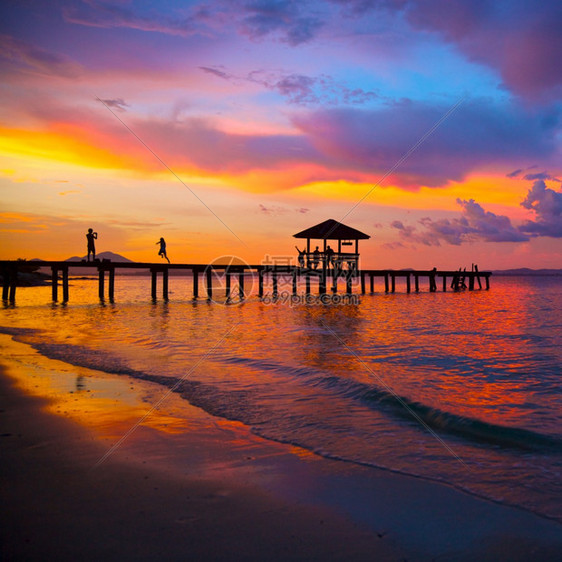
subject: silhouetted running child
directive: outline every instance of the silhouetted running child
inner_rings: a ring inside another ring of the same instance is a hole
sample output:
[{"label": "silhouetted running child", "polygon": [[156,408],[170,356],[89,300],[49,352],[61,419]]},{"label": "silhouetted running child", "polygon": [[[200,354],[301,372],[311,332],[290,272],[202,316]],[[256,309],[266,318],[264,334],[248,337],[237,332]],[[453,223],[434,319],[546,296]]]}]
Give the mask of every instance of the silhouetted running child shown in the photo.
[{"label": "silhouetted running child", "polygon": [[89,228],[86,235],[87,241],[87,261],[90,261],[90,252],[93,256],[93,262],[96,258],[95,243],[94,241],[98,238],[98,233],[94,232],[92,228]]},{"label": "silhouetted running child", "polygon": [[155,244],[160,244],[160,248],[158,254],[158,255],[166,259],[170,264],[170,260],[167,256],[166,247],[166,243],[163,237],[161,237],[159,241]]}]

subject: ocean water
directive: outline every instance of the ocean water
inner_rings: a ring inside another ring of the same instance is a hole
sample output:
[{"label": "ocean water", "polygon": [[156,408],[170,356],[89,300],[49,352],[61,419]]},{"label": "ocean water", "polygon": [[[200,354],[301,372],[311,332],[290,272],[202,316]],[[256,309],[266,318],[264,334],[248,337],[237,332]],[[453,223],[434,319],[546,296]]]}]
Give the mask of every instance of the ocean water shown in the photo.
[{"label": "ocean water", "polygon": [[283,297],[277,302],[250,294],[246,301],[225,305],[222,292],[215,291],[216,302],[192,301],[190,278],[170,277],[170,302],[151,302],[149,278],[116,277],[116,302],[99,304],[95,280],[72,280],[68,305],[50,303],[50,287],[18,288],[17,306],[4,306],[0,316],[0,331],[10,333],[48,357],[103,371],[117,377],[130,376],[173,389],[184,399],[214,416],[240,421],[262,438],[298,445],[322,456],[442,482],[483,498],[528,510],[562,522],[562,277],[492,277],[490,291],[419,293],[406,294],[399,285],[395,294],[385,295],[381,287],[350,302],[293,302]]}]

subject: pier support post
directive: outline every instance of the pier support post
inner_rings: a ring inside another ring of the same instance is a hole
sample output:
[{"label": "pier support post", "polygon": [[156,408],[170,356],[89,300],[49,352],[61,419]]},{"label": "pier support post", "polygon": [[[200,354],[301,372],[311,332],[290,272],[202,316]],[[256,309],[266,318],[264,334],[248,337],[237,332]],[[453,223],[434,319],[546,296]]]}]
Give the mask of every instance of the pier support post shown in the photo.
[{"label": "pier support post", "polygon": [[348,294],[352,294],[352,272],[350,271],[348,271],[346,275],[346,293]]},{"label": "pier support post", "polygon": [[272,290],[272,294],[273,298],[277,298],[278,296],[278,280],[277,273],[274,269],[272,272],[272,283],[273,287]]},{"label": "pier support post", "polygon": [[361,293],[364,294],[366,293],[365,280],[365,273],[362,271],[360,275],[361,275]]},{"label": "pier support post", "polygon": [[15,303],[15,298],[16,292],[18,271],[17,267],[4,267],[3,270],[3,280],[2,299],[6,301],[7,300],[12,303]]},{"label": "pier support post", "polygon": [[17,283],[18,270],[17,267],[8,267],[3,268],[3,279],[2,300],[8,300],[12,303],[14,303],[15,299]]},{"label": "pier support post", "polygon": [[14,303],[15,303],[16,290],[17,284],[18,271],[15,267],[10,273],[10,279],[9,298],[9,302]]},{"label": "pier support post", "polygon": [[292,293],[295,297],[297,295],[298,277],[298,271],[295,267],[292,272]]},{"label": "pier support post", "polygon": [[332,272],[332,293],[335,294],[338,292],[338,282],[339,270],[334,264],[334,268]]},{"label": "pier support post", "polygon": [[51,274],[52,296],[52,300],[55,302],[59,301],[58,300],[58,269],[52,266],[51,270]]},{"label": "pier support post", "polygon": [[391,292],[394,293],[395,293],[396,278],[395,275],[391,275]]},{"label": "pier support post", "polygon": [[415,280],[415,292],[418,293],[419,291],[419,276],[417,275],[416,274],[414,278]]},{"label": "pier support post", "polygon": [[487,274],[485,277],[486,290],[489,290],[490,286],[489,281],[489,277]]},{"label": "pier support post", "polygon": [[167,301],[169,298],[169,275],[168,268],[165,268],[162,273],[163,275],[163,299]]},{"label": "pier support post", "polygon": [[447,288],[446,276],[447,275],[443,274],[443,285],[442,283],[443,288],[443,292],[446,292]]},{"label": "pier support post", "polygon": [[197,299],[199,295],[199,273],[197,269],[192,269],[193,283],[193,299]]},{"label": "pier support post", "polygon": [[411,293],[411,281],[409,273],[406,277],[406,279],[407,293]]},{"label": "pier support post", "polygon": [[157,272],[155,269],[151,269],[151,294],[152,300],[157,300]]},{"label": "pier support post", "polygon": [[310,295],[310,276],[307,272],[306,277],[305,289],[306,295]]},{"label": "pier support post", "polygon": [[264,290],[264,274],[263,269],[260,268],[258,271],[258,295],[260,299],[263,298]]},{"label": "pier support post", "polygon": [[11,275],[10,268],[6,267],[2,270],[3,276],[3,283],[2,298],[4,301],[8,300],[9,294],[10,283],[10,279]]},{"label": "pier support post", "polygon": [[243,269],[239,274],[239,279],[238,277],[239,285],[239,296],[240,300],[244,300],[245,296],[245,291],[244,286],[245,274]]},{"label": "pier support post", "polygon": [[370,293],[373,294],[374,292],[374,276],[372,273],[370,276]]},{"label": "pier support post", "polygon": [[472,291],[474,290],[474,286],[475,278],[474,274],[470,274],[469,277],[469,290]]},{"label": "pier support post", "polygon": [[109,281],[108,288],[108,295],[110,302],[114,302],[115,286],[115,268],[111,266],[108,270]]},{"label": "pier support post", "polygon": [[105,276],[105,272],[102,268],[98,268],[98,273],[99,285],[98,290],[99,298],[100,300],[104,300],[104,295],[105,291],[104,288]]},{"label": "pier support post", "polygon": [[206,286],[208,300],[212,300],[213,291],[212,282],[212,270],[209,266],[206,271],[206,282],[207,288]]},{"label": "pier support post", "polygon": [[69,274],[68,267],[64,267],[62,270],[63,281],[63,302],[68,302],[69,298]]},{"label": "pier support post", "polygon": [[226,283],[225,296],[228,301],[230,299],[231,291],[231,276],[230,272],[226,271],[225,270],[226,279]]},{"label": "pier support post", "polygon": [[385,281],[385,293],[388,293],[389,291],[389,277],[388,273],[385,273],[384,277]]},{"label": "pier support post", "polygon": [[325,266],[319,278],[319,284],[318,288],[321,295],[326,294],[327,280],[327,276]]}]

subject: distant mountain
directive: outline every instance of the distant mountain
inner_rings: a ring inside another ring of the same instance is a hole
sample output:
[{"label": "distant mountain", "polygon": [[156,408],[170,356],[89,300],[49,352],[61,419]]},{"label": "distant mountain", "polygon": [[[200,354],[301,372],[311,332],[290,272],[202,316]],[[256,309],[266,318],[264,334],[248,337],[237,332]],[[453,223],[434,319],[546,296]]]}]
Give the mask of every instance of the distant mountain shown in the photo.
[{"label": "distant mountain", "polygon": [[[95,255],[97,256],[95,258],[100,260],[107,259],[111,260],[112,262],[123,263],[133,263],[133,261],[125,257],[115,253],[109,251],[105,251]],[[80,262],[87,259],[87,256],[80,257],[76,256],[72,256],[64,261],[71,262]]]}]

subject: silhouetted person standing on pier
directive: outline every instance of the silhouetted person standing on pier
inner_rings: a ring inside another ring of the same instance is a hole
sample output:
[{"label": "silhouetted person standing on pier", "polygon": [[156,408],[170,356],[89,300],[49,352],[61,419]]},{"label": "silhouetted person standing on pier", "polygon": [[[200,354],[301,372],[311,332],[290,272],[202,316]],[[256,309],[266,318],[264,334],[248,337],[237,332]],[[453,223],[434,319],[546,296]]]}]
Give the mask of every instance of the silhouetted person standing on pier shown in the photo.
[{"label": "silhouetted person standing on pier", "polygon": [[161,237],[159,241],[155,244],[160,244],[160,248],[158,254],[158,255],[166,259],[170,264],[170,260],[167,256],[166,247],[166,243],[163,237]]},{"label": "silhouetted person standing on pier", "polygon": [[335,253],[333,249],[328,245],[326,249],[326,262],[327,268],[329,268],[333,265],[334,259],[334,255]]},{"label": "silhouetted person standing on pier", "polygon": [[437,290],[436,279],[437,269],[435,266],[431,271],[429,277],[429,283],[430,287],[429,288],[430,292],[436,292]]},{"label": "silhouetted person standing on pier", "polygon": [[98,237],[98,233],[94,232],[92,228],[89,228],[86,235],[87,241],[87,261],[90,261],[90,252],[93,257],[93,261],[95,261],[96,257],[95,245],[95,241]]},{"label": "silhouetted person standing on pier", "polygon": [[313,253],[313,265],[314,269],[317,269],[320,261],[320,253],[319,248],[317,245]]}]

